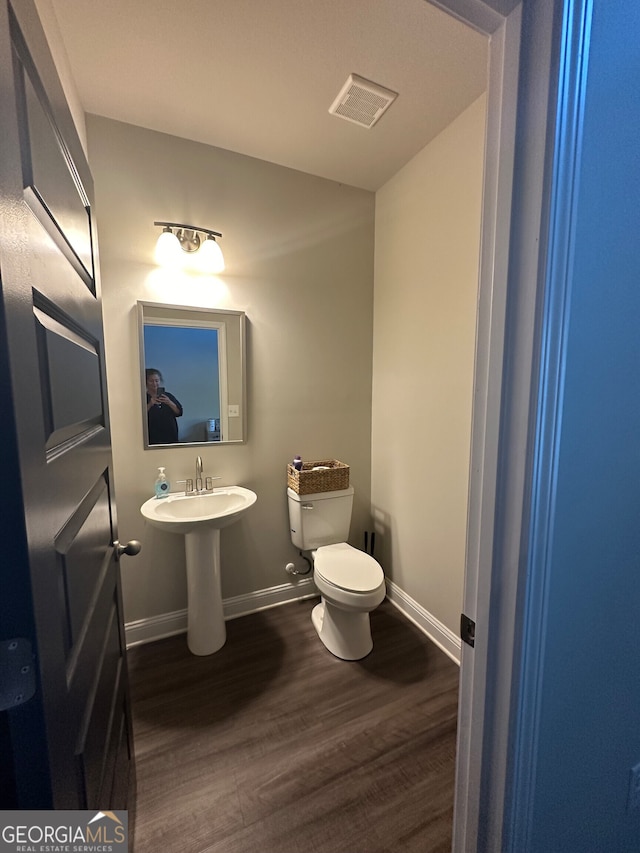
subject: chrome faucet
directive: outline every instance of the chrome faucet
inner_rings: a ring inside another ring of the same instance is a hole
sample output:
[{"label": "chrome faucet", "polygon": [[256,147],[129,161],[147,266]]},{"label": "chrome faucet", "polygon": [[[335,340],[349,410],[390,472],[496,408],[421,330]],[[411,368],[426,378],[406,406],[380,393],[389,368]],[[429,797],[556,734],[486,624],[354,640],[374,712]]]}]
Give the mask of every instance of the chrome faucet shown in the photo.
[{"label": "chrome faucet", "polygon": [[213,477],[207,476],[205,480],[203,477],[203,464],[201,456],[196,456],[196,470],[195,489],[193,489],[193,480],[179,481],[186,483],[186,489],[185,494],[200,494],[204,492],[213,492],[213,481],[221,479],[221,476]]}]

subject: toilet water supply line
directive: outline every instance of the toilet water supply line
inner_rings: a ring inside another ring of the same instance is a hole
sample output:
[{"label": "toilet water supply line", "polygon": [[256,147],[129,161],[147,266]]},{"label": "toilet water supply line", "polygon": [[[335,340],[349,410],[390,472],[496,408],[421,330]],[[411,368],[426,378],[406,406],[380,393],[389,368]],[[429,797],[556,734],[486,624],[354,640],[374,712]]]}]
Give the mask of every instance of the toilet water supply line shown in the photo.
[{"label": "toilet water supply line", "polygon": [[308,567],[304,570],[300,570],[296,569],[293,563],[288,563],[286,567],[287,573],[297,576],[304,576],[308,575],[311,571],[313,567],[312,563],[310,559],[304,552],[300,550],[299,553],[302,558],[308,563]]},{"label": "toilet water supply line", "polygon": [[[313,567],[311,560],[303,551],[299,551],[299,555],[307,562],[308,566],[305,570],[297,570],[292,562],[286,565],[286,570],[289,574],[297,576],[305,576],[309,574]],[[364,549],[365,553],[370,554],[373,558],[375,546],[375,531],[371,532],[371,537],[370,542],[371,548],[369,551],[369,534],[366,530],[364,533]]]}]

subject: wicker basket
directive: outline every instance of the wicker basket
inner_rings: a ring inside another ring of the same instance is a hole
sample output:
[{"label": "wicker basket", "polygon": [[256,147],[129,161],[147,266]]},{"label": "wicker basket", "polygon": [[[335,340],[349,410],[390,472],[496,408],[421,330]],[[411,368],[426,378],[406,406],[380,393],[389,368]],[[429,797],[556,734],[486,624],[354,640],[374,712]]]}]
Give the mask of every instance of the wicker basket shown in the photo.
[{"label": "wicker basket", "polygon": [[[312,494],[345,489],[349,488],[349,466],[336,460],[315,461],[304,462],[301,471],[296,470],[290,463],[287,467],[287,486],[300,495]],[[320,466],[322,470],[311,470]]]}]

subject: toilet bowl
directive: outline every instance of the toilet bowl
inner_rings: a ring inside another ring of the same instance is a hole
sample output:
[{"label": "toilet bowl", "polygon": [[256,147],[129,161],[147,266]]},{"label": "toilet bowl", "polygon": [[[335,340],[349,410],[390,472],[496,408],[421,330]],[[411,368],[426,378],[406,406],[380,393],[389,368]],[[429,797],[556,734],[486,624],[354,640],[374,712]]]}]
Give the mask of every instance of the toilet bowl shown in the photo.
[{"label": "toilet bowl", "polygon": [[321,596],[321,602],[312,610],[312,623],[321,641],[332,654],[344,660],[359,660],[369,654],[373,647],[369,613],[384,600],[386,589],[382,568],[372,557],[346,543],[336,543],[319,548],[312,553],[314,566],[314,581]]},{"label": "toilet bowl", "polygon": [[344,660],[358,660],[369,654],[373,647],[369,615],[384,599],[386,592],[383,570],[373,557],[349,545],[346,541],[349,535],[354,489],[349,488],[321,493],[300,495],[289,487],[287,491],[291,539],[300,552],[312,555],[315,584],[321,595],[321,602],[312,610],[312,623],[321,641],[330,652]]}]

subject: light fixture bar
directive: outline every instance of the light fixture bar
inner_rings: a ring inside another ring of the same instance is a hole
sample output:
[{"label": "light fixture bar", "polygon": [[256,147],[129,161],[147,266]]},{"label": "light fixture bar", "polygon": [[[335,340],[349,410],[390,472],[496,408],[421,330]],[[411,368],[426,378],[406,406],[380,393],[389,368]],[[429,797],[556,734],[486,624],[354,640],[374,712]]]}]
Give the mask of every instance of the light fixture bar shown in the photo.
[{"label": "light fixture bar", "polygon": [[157,226],[182,229],[194,232],[198,232],[217,237],[222,237],[222,233],[204,228],[190,225],[170,222],[159,221],[155,221],[153,225]]},{"label": "light fixture bar", "polygon": [[[163,229],[157,241],[155,255],[157,262],[163,266],[187,269],[206,274],[217,274],[225,269],[224,257],[216,238],[222,237],[221,233],[207,228],[179,223],[163,221],[155,221],[154,225]],[[186,261],[180,250],[190,256],[190,261]]]}]

